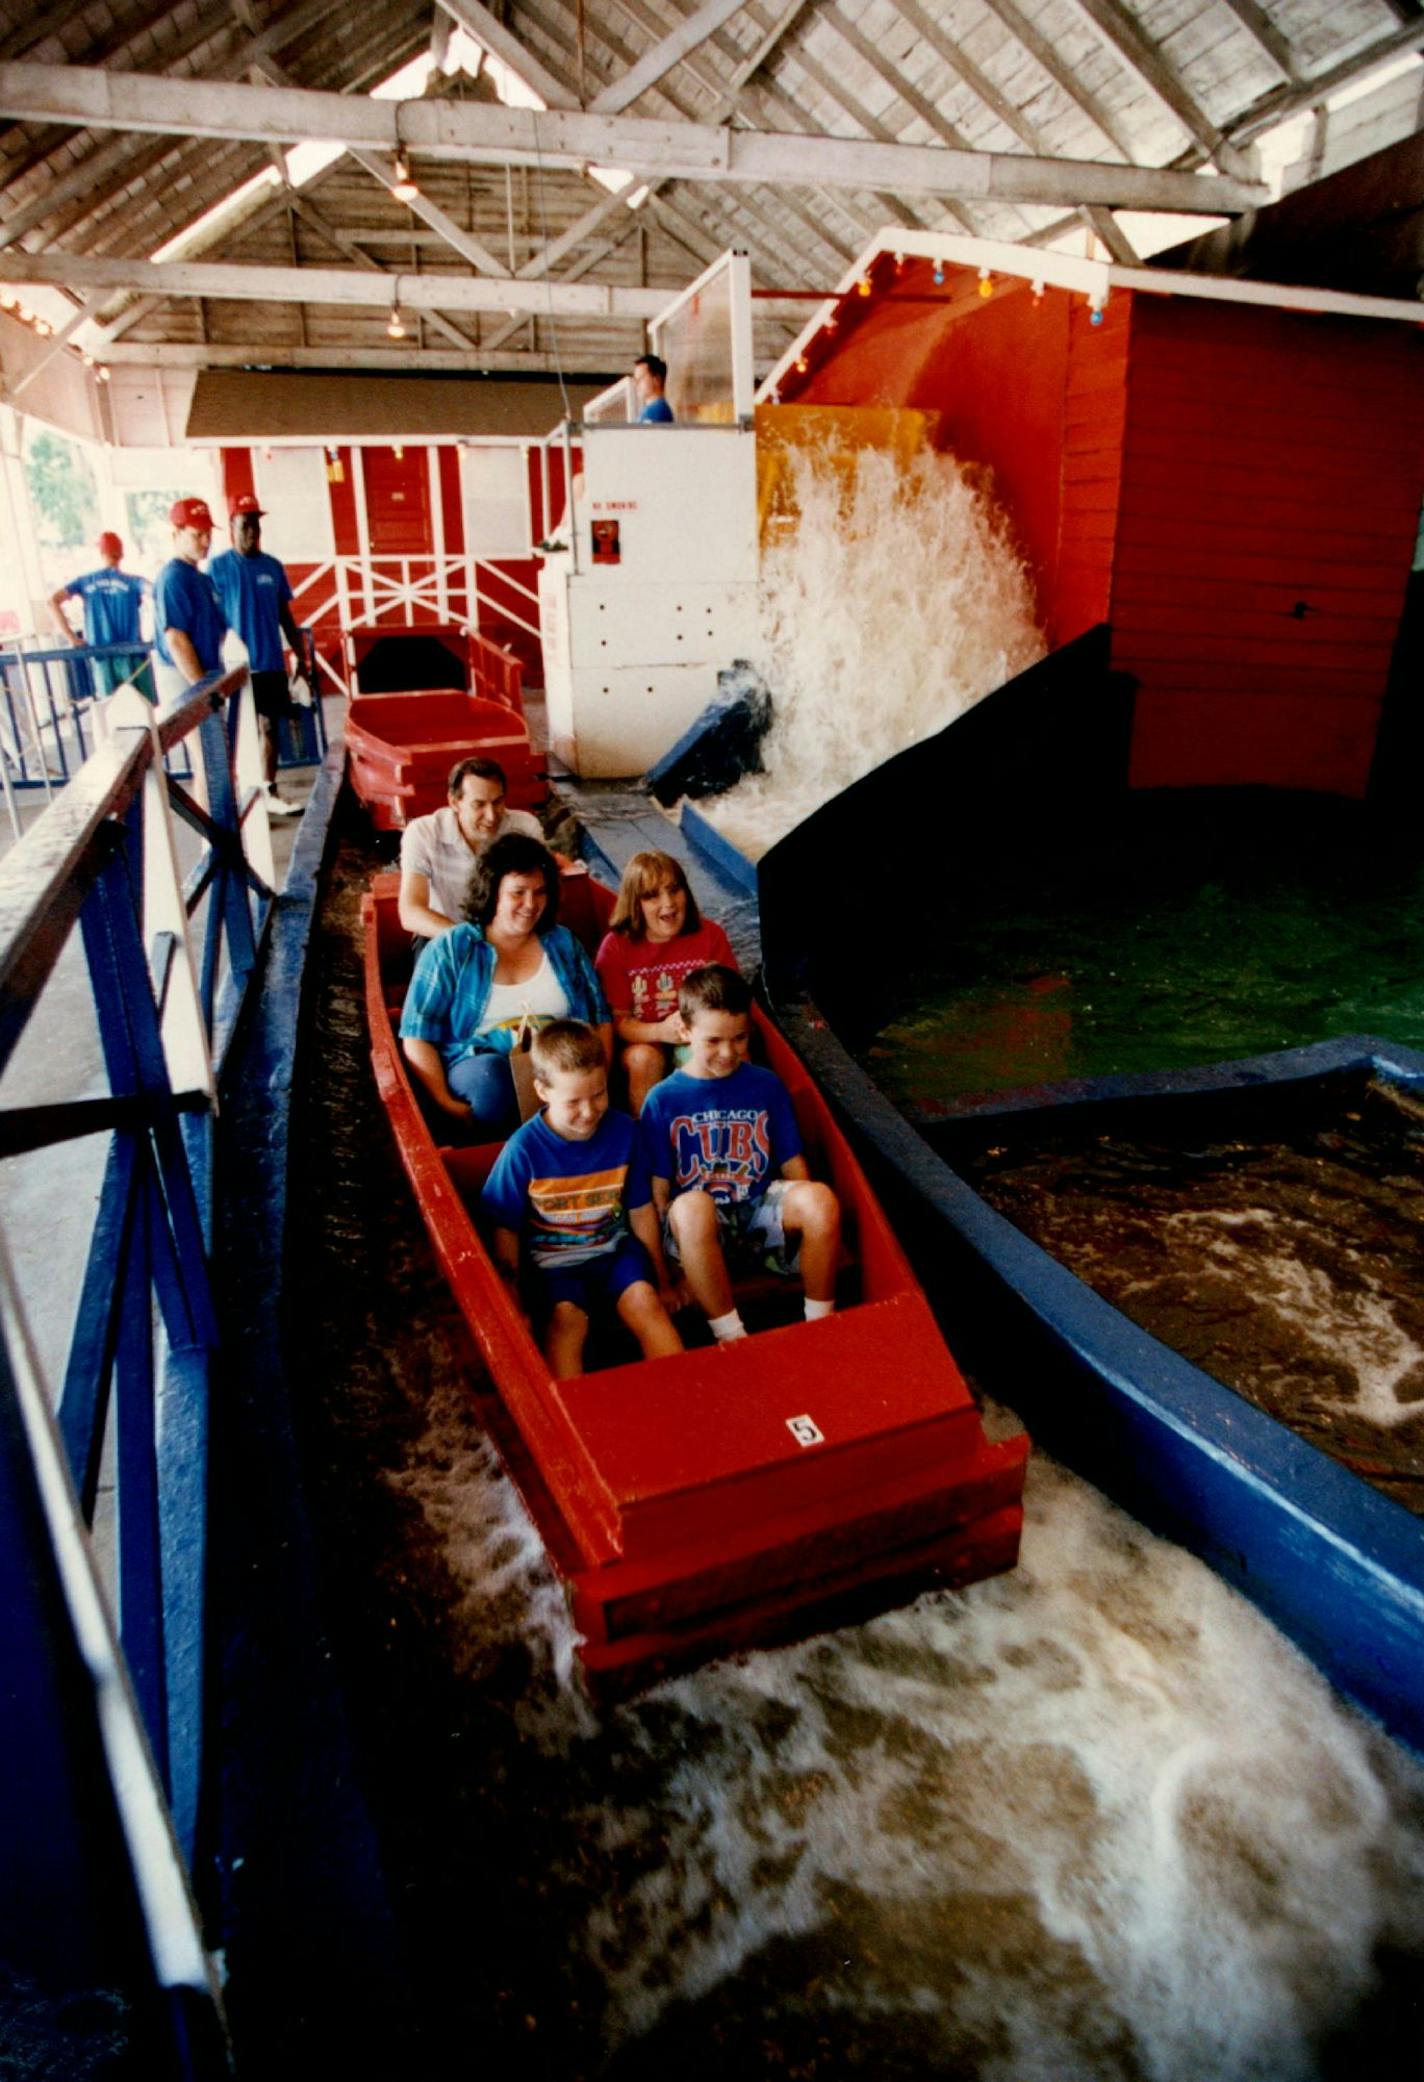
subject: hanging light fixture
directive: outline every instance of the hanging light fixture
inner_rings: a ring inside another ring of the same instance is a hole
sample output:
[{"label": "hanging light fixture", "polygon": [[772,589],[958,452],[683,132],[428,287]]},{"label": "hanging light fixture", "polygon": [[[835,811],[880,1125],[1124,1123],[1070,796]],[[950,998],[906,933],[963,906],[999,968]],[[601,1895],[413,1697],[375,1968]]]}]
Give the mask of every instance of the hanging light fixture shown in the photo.
[{"label": "hanging light fixture", "polygon": [[408,157],[403,149],[397,149],[394,162],[394,179],[390,191],[396,199],[409,203],[419,196],[420,190],[412,176]]},{"label": "hanging light fixture", "polygon": [[407,333],[402,319],[399,302],[399,275],[395,281],[392,304],[386,329],[388,337],[394,340],[403,339]]}]

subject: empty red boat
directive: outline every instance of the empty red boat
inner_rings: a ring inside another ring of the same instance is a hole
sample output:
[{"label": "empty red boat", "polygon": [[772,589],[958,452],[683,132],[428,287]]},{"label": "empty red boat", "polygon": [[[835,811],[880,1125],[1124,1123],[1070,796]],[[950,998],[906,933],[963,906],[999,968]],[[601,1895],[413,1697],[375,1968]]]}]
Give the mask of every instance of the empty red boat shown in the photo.
[{"label": "empty red boat", "polygon": [[445,805],[450,768],[462,757],[479,753],[497,760],[506,773],[508,802],[515,807],[537,807],[547,798],[547,785],[519,708],[459,690],[439,689],[357,696],[351,701],[345,730],[351,783],[379,830],[402,830],[413,819]]},{"label": "empty red boat", "polygon": [[[705,1348],[650,1362],[635,1357],[572,1381],[556,1381],[486,1251],[474,1214],[496,1147],[438,1148],[410,1084],[393,1025],[409,968],[408,940],[397,922],[397,877],[377,876],[364,907],[367,1002],[377,1083],[439,1260],[537,1475],[513,1466],[554,1563],[568,1583],[585,1669],[596,1687],[645,1681],[665,1668],[807,1627],[839,1608],[885,1607],[928,1583],[959,1586],[1013,1566],[1018,1551],[1027,1438],[992,1443],[906,1260],[848,1145],[798,1059],[770,1024],[758,1019],[759,1046],[792,1095],[813,1173],[833,1183],[843,1207],[849,1250],[836,1314],[820,1322],[784,1321],[728,1348]],[[566,878],[561,919],[589,939],[597,938],[613,898],[579,870]]]}]

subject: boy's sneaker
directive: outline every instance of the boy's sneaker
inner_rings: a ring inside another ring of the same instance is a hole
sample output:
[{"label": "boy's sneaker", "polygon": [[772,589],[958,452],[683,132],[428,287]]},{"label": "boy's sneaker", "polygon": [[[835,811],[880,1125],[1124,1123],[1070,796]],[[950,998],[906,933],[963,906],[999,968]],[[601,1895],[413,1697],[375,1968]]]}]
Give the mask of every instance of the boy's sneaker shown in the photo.
[{"label": "boy's sneaker", "polygon": [[301,806],[288,802],[282,798],[274,787],[269,787],[267,791],[267,808],[269,817],[290,817],[302,815]]}]

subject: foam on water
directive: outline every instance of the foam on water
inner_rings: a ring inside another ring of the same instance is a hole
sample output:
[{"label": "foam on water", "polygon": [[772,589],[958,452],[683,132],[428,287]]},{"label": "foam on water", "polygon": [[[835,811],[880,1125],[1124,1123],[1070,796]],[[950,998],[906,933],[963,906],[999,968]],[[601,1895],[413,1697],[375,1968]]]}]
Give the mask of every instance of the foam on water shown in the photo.
[{"label": "foam on water", "polygon": [[788,458],[798,522],[793,532],[766,546],[760,571],[761,651],[755,662],[773,695],[774,721],[762,750],[767,771],[701,808],[749,858],[756,858],[813,810],[889,757],[937,731],[1043,654],[1029,583],[1000,514],[972,474],[949,457],[923,453],[908,468],[876,449],[838,460],[808,448]]},{"label": "foam on water", "polygon": [[[1344,1355],[1357,1392],[1347,1398],[1317,1391],[1316,1400],[1375,1425],[1392,1428],[1418,1417],[1420,1400],[1416,1387],[1424,1366],[1424,1351],[1397,1318],[1391,1298],[1378,1290],[1358,1252],[1350,1254],[1348,1286],[1325,1265],[1309,1262],[1305,1254],[1314,1238],[1311,1226],[1264,1208],[1248,1210],[1183,1210],[1164,1217],[1164,1230],[1189,1236],[1192,1247],[1210,1266],[1244,1283],[1258,1307],[1270,1308],[1317,1359],[1317,1366],[1306,1370],[1312,1378],[1330,1378],[1335,1360]],[[1271,1227],[1283,1246],[1275,1250],[1246,1249],[1218,1230],[1244,1224]],[[1123,1291],[1148,1292],[1153,1283],[1138,1281]],[[1290,1249],[1293,1239],[1302,1245],[1300,1252]]]},{"label": "foam on water", "polygon": [[[468,1445],[468,1413],[452,1401],[432,1422],[401,1482],[418,1495],[459,1590],[459,1630],[468,1669],[479,1671],[503,1635],[535,1640],[534,1677],[517,1709],[520,1736],[565,1757],[567,1863],[551,1882],[575,1910],[572,1935],[607,1995],[602,2030],[616,2073],[654,2074],[714,2027],[791,2033],[806,2006],[842,2017],[847,2056],[809,2073],[896,2072],[884,2046],[919,2047],[927,2072],[973,2073],[993,2082],[1148,2076],[1155,2082],[1306,2082],[1322,2073],[1321,2048],[1371,1994],[1378,1952],[1424,1954],[1424,1770],[1338,1702],[1322,1678],[1249,1606],[1190,1556],[1147,1533],[1042,1454],[1031,1463],[1022,1561],[1015,1574],[784,1649],[751,1653],[684,1676],[598,1719],[570,1685],[570,1625],[532,1529],[492,1454]],[[880,2069],[851,2056],[859,2045],[879,2048]]]}]

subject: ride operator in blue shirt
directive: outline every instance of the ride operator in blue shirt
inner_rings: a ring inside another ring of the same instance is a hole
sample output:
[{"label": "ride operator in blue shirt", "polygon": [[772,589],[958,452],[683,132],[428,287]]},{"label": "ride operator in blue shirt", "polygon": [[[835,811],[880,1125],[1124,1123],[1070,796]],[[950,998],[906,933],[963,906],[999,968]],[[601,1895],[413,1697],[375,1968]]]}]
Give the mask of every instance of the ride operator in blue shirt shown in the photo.
[{"label": "ride operator in blue shirt", "polygon": [[254,493],[243,493],[230,503],[230,530],[233,547],[212,558],[210,573],[225,615],[248,651],[254,702],[262,735],[269,815],[300,815],[299,806],[283,801],[277,790],[278,726],[293,713],[283,646],[284,636],[296,658],[292,679],[301,683],[308,706],[313,698],[301,635],[291,611],[292,590],[282,563],[260,549],[262,510]]},{"label": "ride operator in blue shirt", "polygon": [[636,424],[673,423],[675,416],[664,395],[668,364],[661,358],[650,354],[638,357],[632,367],[632,382],[640,407]]},{"label": "ride operator in blue shirt", "polygon": [[[135,654],[131,659],[115,658],[90,660],[97,692],[107,695],[132,678],[152,698],[151,676],[147,671],[147,648],[140,631],[140,609],[149,584],[143,577],[121,570],[124,545],[118,534],[104,530],[95,545],[103,562],[97,569],[71,580],[51,595],[50,604],[59,627],[75,646],[131,645]],[[65,613],[65,602],[78,598],[82,608],[82,633],[75,633]]]},{"label": "ride operator in blue shirt", "polygon": [[213,519],[206,501],[197,496],[178,499],[169,510],[175,553],[159,572],[154,588],[155,674],[160,699],[180,697],[188,688],[221,669],[222,645],[228,626],[211,580],[200,568],[211,542]]}]

